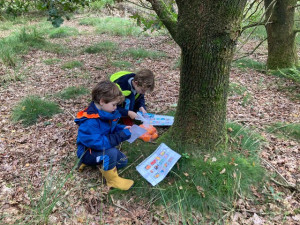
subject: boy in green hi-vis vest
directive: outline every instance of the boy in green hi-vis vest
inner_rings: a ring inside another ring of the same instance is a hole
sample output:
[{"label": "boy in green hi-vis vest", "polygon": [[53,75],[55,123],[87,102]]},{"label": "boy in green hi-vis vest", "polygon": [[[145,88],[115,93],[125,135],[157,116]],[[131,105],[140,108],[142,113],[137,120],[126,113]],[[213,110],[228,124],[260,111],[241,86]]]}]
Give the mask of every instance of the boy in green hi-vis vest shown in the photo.
[{"label": "boy in green hi-vis vest", "polygon": [[125,97],[124,103],[118,106],[118,110],[121,114],[123,123],[127,125],[133,125],[133,121],[131,121],[137,117],[137,111],[141,111],[143,113],[147,113],[146,109],[144,96],[146,92],[153,91],[155,83],[154,80],[154,75],[152,71],[147,69],[143,69],[135,73],[126,71],[121,71],[111,75],[110,80],[111,81],[117,84],[122,93]]}]

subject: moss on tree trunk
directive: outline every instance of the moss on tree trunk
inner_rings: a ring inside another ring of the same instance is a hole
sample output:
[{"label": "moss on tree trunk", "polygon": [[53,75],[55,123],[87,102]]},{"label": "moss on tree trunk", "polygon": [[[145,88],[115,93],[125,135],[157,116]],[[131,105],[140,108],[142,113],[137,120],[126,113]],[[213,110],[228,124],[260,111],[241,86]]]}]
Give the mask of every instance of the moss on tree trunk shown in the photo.
[{"label": "moss on tree trunk", "polygon": [[268,52],[267,67],[270,69],[285,68],[292,67],[298,64],[298,61],[295,41],[296,33],[294,30],[294,20],[295,8],[291,6],[295,6],[298,0],[277,0],[277,1],[273,8],[272,4],[272,0],[265,0],[265,8],[268,9],[266,14],[266,18],[269,19],[266,27],[268,38]]}]

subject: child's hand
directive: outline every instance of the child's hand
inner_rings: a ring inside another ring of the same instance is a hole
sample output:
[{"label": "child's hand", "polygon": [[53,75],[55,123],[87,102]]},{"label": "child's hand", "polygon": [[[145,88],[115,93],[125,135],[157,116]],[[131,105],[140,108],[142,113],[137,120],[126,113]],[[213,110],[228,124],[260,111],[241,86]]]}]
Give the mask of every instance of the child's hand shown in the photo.
[{"label": "child's hand", "polygon": [[144,114],[148,112],[143,108],[145,107],[140,107],[139,110],[140,111]]},{"label": "child's hand", "polygon": [[127,126],[123,129],[130,129],[131,127],[132,126]]},{"label": "child's hand", "polygon": [[135,119],[137,117],[137,113],[136,113],[133,111],[128,111],[128,115],[131,119]]}]

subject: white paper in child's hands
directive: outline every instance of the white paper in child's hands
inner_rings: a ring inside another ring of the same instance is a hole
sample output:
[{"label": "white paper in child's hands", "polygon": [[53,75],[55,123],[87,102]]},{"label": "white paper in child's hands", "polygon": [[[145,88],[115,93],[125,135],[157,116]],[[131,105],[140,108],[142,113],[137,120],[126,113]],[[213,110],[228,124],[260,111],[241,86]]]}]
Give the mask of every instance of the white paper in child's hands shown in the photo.
[{"label": "white paper in child's hands", "polygon": [[150,183],[154,186],[164,179],[169,172],[181,156],[181,155],[171,149],[166,145],[163,143],[159,145],[159,146],[153,153],[136,167],[137,171]]},{"label": "white paper in child's hands", "polygon": [[134,125],[130,128],[131,136],[127,141],[130,143],[134,142],[136,139],[142,135],[147,132],[147,130],[143,128],[136,125]]}]

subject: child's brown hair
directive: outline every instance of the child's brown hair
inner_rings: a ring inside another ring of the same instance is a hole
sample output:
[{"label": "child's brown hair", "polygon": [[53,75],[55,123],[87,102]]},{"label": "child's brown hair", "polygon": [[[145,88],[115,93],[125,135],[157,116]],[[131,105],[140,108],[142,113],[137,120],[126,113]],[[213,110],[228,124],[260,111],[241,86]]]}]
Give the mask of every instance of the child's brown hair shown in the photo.
[{"label": "child's brown hair", "polygon": [[105,103],[108,103],[116,100],[119,101],[119,104],[123,102],[124,101],[124,97],[122,94],[122,93],[115,83],[114,83],[110,81],[107,80],[99,82],[93,89],[92,92],[92,101],[99,104],[101,98]]},{"label": "child's brown hair", "polygon": [[154,75],[152,71],[148,69],[143,69],[139,71],[135,74],[134,81],[136,81],[138,86],[149,89],[151,91],[153,91],[155,84],[154,79]]}]

